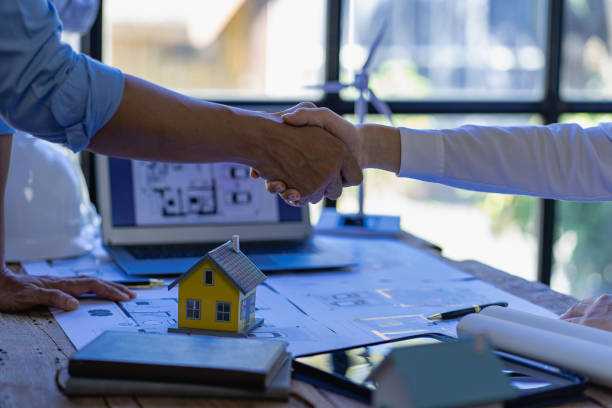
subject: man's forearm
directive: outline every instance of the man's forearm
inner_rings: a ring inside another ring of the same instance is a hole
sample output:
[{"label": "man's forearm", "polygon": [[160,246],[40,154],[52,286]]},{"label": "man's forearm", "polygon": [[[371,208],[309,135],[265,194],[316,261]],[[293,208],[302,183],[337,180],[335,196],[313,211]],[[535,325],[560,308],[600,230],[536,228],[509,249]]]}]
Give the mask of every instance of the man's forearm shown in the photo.
[{"label": "man's forearm", "polygon": [[361,182],[361,172],[355,159],[340,140],[318,127],[294,127],[283,123],[281,119],[265,114],[192,99],[130,76],[126,76],[125,91],[118,110],[107,124],[92,138],[88,149],[94,152],[112,156],[141,160],[179,162],[232,162],[247,165],[257,170],[263,178],[282,180],[289,186],[297,189],[305,196],[317,197],[323,193],[328,185],[342,173],[345,185],[354,185]]},{"label": "man's forearm", "polygon": [[126,84],[124,94],[120,107],[114,116],[92,139],[88,149],[97,153],[113,156],[155,161],[192,162],[233,162],[254,166],[262,155],[262,142],[258,136],[265,133],[265,127],[272,124],[268,117],[261,114],[213,103],[196,100],[184,96],[131,76],[126,76]]}]

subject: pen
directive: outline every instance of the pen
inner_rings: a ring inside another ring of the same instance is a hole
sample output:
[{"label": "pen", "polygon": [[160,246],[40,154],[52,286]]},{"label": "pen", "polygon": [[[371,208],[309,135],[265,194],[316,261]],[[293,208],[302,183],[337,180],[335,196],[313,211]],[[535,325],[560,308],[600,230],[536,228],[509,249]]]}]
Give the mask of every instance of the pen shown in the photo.
[{"label": "pen", "polygon": [[117,280],[112,282],[118,283],[123,285],[131,289],[150,289],[156,287],[164,286],[164,281],[160,279],[147,279],[143,280]]},{"label": "pen", "polygon": [[471,307],[437,314],[427,317],[427,319],[432,320],[446,320],[458,318],[473,313],[479,313],[483,309],[490,306],[498,306],[507,307],[509,303],[505,302],[496,302],[480,305],[475,305]]}]

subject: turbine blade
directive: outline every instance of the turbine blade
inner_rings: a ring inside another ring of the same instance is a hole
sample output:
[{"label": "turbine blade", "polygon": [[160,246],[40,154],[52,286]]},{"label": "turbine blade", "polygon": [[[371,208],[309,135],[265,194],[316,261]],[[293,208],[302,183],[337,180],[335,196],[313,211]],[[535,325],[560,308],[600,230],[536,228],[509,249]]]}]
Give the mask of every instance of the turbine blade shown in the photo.
[{"label": "turbine blade", "polygon": [[332,93],[336,93],[345,88],[351,85],[346,84],[343,84],[337,81],[332,81],[324,84],[318,85],[314,85],[306,86],[306,88],[311,89],[320,89],[326,91],[324,92]]},{"label": "turbine blade", "polygon": [[379,99],[371,89],[369,89],[370,101],[376,110],[385,116],[389,121],[393,125],[392,111],[391,110],[387,103]]},{"label": "turbine blade", "polygon": [[388,20],[385,20],[380,30],[371,47],[370,52],[362,68],[362,72],[366,72],[369,70],[370,66],[373,61],[375,54],[386,32],[388,25]]}]

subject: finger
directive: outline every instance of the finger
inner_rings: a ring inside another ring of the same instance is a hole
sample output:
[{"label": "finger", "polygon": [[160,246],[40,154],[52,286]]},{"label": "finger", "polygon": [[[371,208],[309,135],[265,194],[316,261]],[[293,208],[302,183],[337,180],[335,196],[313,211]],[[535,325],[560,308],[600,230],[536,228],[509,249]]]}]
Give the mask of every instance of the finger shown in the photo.
[{"label": "finger", "polygon": [[129,298],[132,299],[136,298],[136,293],[131,290],[127,287],[121,284],[113,282],[107,281],[106,283],[112,286],[122,292],[128,295]]},{"label": "finger", "polygon": [[295,207],[303,207],[309,204],[309,200],[306,198],[301,198],[301,199],[293,201],[288,201],[287,203],[292,206]]},{"label": "finger", "polygon": [[580,322],[581,318],[575,317],[571,317],[573,318],[560,318],[560,319],[570,323],[579,324],[580,324]]},{"label": "finger", "polygon": [[333,179],[327,187],[325,191],[325,197],[326,197],[332,200],[337,200],[340,196],[342,192],[342,183],[340,175],[333,178]]},{"label": "finger", "polygon": [[595,305],[599,305],[599,306],[603,305],[607,305],[611,303],[612,303],[612,296],[608,295],[602,295],[598,297],[597,297],[593,303]]},{"label": "finger", "polygon": [[252,168],[250,168],[250,177],[253,179],[257,179],[261,176],[260,175],[258,171]]},{"label": "finger", "polygon": [[301,108],[292,112],[284,113],[281,117],[284,122],[293,126],[304,126],[308,125],[321,127],[325,128],[325,119],[324,114],[326,108]]},{"label": "finger", "polygon": [[567,311],[560,316],[560,319],[567,319],[572,318],[579,317],[584,315],[585,308],[579,308],[577,304],[568,309]]},{"label": "finger", "polygon": [[288,113],[282,116],[282,121],[293,126],[303,126],[308,125],[321,127],[333,135],[342,139],[344,135],[348,135],[354,132],[354,125],[347,121],[331,110],[327,108],[301,108],[292,113]]},{"label": "finger", "polygon": [[285,114],[291,113],[294,112],[299,109],[304,108],[315,108],[317,107],[314,103],[310,102],[302,102],[292,107],[282,111],[274,113],[272,115],[277,117],[281,117]]},{"label": "finger", "polygon": [[577,303],[571,307],[560,317],[567,318],[583,316],[588,308],[595,300],[595,298],[588,298],[590,299],[585,299],[578,303]]},{"label": "finger", "polygon": [[353,155],[349,153],[347,158],[344,163],[341,169],[341,173],[342,181],[343,186],[352,186],[361,184],[363,180],[363,175],[362,170],[359,165],[356,159]]},{"label": "finger", "polygon": [[310,195],[307,199],[307,202],[304,204],[310,203],[315,204],[322,200],[324,196],[324,192],[325,191],[321,190]]},{"label": "finger", "polygon": [[32,295],[35,296],[35,304],[39,304],[49,306],[68,311],[75,310],[79,305],[79,301],[72,296],[58,289],[50,289],[39,287],[37,290],[32,292]]},{"label": "finger", "polygon": [[301,195],[300,194],[297,190],[293,189],[288,189],[278,194],[286,201],[291,202],[295,202],[300,200],[301,199]]},{"label": "finger", "polygon": [[93,293],[101,297],[115,301],[125,301],[130,299],[131,295],[116,287],[107,282],[92,278],[84,277],[85,278],[63,279],[44,286],[55,289],[58,289],[74,296],[78,296],[87,293]]},{"label": "finger", "polygon": [[269,192],[273,194],[281,193],[285,191],[286,190],[286,186],[284,182],[280,181],[266,181],[266,187],[268,191]]}]

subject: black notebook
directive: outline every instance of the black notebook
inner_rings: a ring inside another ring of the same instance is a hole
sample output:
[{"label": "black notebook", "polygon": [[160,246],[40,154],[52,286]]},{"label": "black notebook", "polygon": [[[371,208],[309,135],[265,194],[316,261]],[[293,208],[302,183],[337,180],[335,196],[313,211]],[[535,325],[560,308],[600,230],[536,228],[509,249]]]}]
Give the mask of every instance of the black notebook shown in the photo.
[{"label": "black notebook", "polygon": [[166,334],[153,334],[107,331],[73,355],[69,362],[68,371],[71,376],[100,378],[174,382],[261,388],[267,387],[287,358],[286,343],[280,341]]}]

